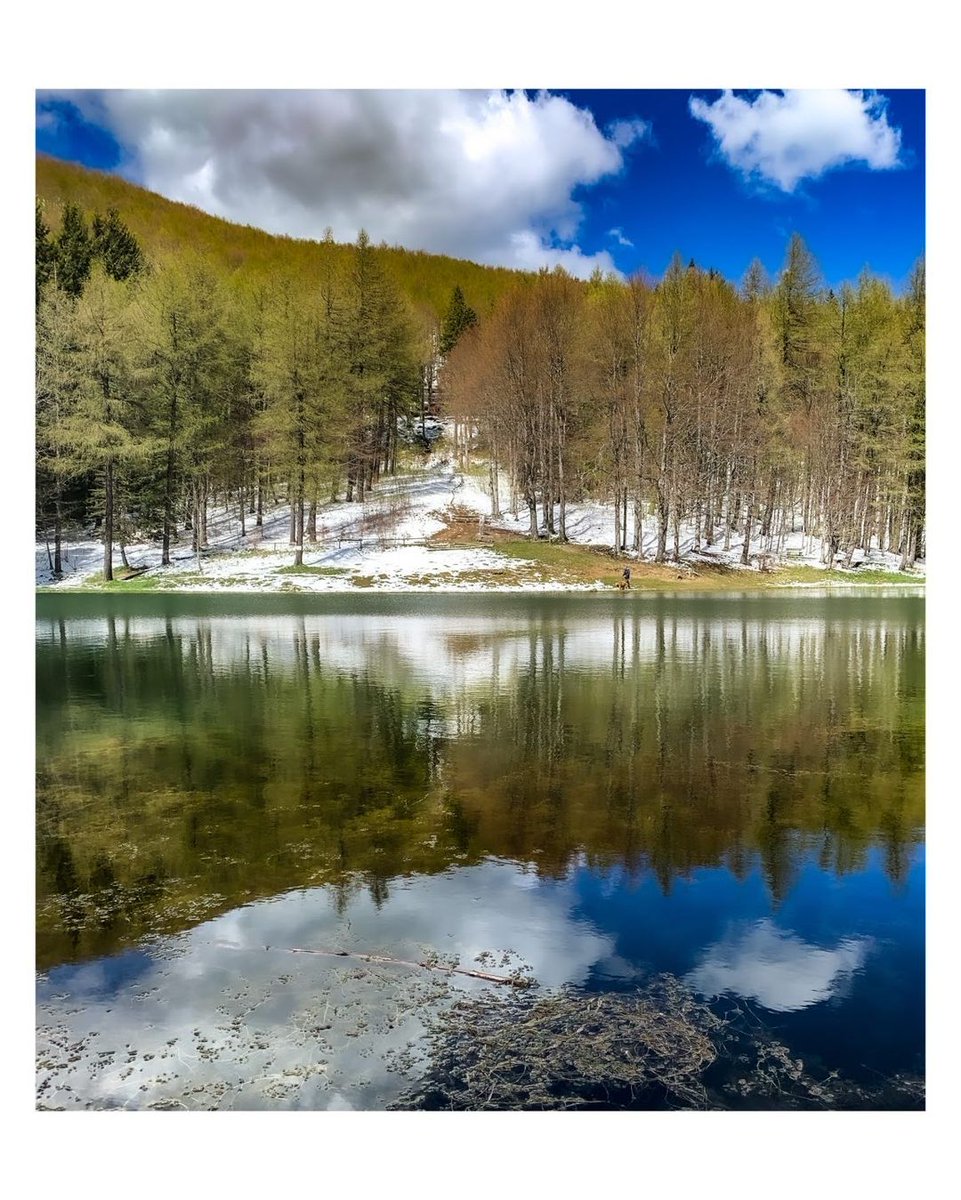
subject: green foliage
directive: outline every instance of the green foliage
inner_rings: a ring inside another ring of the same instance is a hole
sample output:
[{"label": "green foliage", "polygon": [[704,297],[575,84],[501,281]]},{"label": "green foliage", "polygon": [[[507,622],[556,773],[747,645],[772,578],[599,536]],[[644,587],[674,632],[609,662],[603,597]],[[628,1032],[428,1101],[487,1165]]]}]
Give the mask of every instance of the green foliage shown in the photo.
[{"label": "green foliage", "polygon": [[[234,224],[144,190],[114,175],[98,172],[40,154],[36,161],[36,191],[53,214],[68,200],[89,213],[117,209],[147,259],[151,261],[190,246],[217,274],[242,278],[249,286],[281,277],[309,285],[322,269],[325,251],[321,242],[274,236],[252,227]],[[454,286],[461,285],[482,317],[489,312],[499,297],[511,286],[532,278],[521,271],[483,266],[450,257],[396,247],[372,246],[372,253],[412,305],[429,310],[438,321],[445,312]],[[346,272],[353,258],[352,246],[336,244],[331,254],[338,272]]]},{"label": "green foliage", "polygon": [[98,213],[93,218],[93,233],[94,253],[103,263],[106,273],[115,280],[125,280],[143,270],[144,260],[139,244],[120,217],[116,208],[110,208],[105,218]]},{"label": "green foliage", "polygon": [[[42,367],[48,381],[70,372],[75,380],[53,407],[39,392],[38,521],[62,520],[71,488],[85,495],[88,511],[107,510],[106,483],[115,487],[118,522],[130,531],[163,528],[164,555],[178,523],[190,524],[197,546],[205,544],[207,504],[214,495],[246,514],[268,497],[292,503],[298,560],[317,505],[342,493],[362,499],[383,473],[397,470],[397,421],[435,409],[438,398],[490,458],[492,481],[505,471],[528,510],[531,529],[564,539],[567,501],[608,498],[615,503],[615,548],[628,551],[628,507],[634,512],[634,550],[641,549],[640,524],[654,518],[658,561],[681,556],[681,522],[696,528],[695,547],[739,534],[744,563],[799,520],[825,557],[871,542],[901,551],[903,568],[924,551],[924,266],[920,263],[903,298],[869,275],[834,294],[823,292],[816,261],[796,234],[773,288],[755,261],[740,290],[677,255],[660,282],[595,277],[586,285],[559,271],[525,275],[371,244],[364,232],[353,247],[272,237],[163,200],[112,177],[40,157],[36,227],[37,313],[52,280],[75,302],[96,279],[124,287],[123,420],[90,419],[89,401],[106,378],[92,352],[89,306],[74,347],[55,339]],[[62,216],[55,238],[47,227],[48,212]],[[100,212],[90,238],[83,211]],[[458,444],[457,457],[466,467],[469,446]]]},{"label": "green foliage", "polygon": [[73,297],[79,297],[83,291],[89,277],[94,256],[94,245],[82,211],[76,203],[68,202],[63,205],[60,231],[55,241],[56,275],[58,286]]},{"label": "green foliage", "polygon": [[774,325],[785,375],[786,386],[798,402],[808,407],[813,403],[819,365],[818,350],[818,295],[820,280],[818,267],[811,253],[799,235],[794,234],[790,241],[784,267],[774,294]]},{"label": "green foliage", "polygon": [[441,326],[440,341],[440,353],[444,356],[448,355],[466,329],[476,324],[477,320],[477,314],[466,302],[461,288],[458,284],[453,290],[451,300]]},{"label": "green foliage", "polygon": [[36,278],[35,282],[36,300],[36,307],[39,308],[42,293],[45,286],[52,277],[56,255],[55,249],[50,238],[50,230],[44,218],[44,205],[38,197],[35,203],[35,266]]},{"label": "green foliage", "polygon": [[169,561],[169,548],[178,496],[186,489],[197,508],[197,495],[209,473],[224,468],[232,422],[228,420],[231,398],[241,389],[243,379],[237,338],[233,336],[226,290],[203,263],[185,254],[147,275],[138,286],[134,311],[138,338],[137,388],[146,422],[151,469],[143,491],[154,518],[150,523],[163,526],[163,562]]}]

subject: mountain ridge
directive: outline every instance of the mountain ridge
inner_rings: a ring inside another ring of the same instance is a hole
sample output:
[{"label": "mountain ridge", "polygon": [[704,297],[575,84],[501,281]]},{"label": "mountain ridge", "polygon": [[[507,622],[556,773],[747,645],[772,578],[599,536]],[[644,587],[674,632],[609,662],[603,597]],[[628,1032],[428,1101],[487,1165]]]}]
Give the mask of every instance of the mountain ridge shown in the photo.
[{"label": "mountain ridge", "polygon": [[[36,194],[44,203],[45,219],[55,234],[59,228],[61,206],[69,201],[78,204],[89,218],[114,206],[150,257],[172,253],[189,247],[231,275],[243,271],[251,276],[303,274],[319,263],[322,242],[271,233],[252,225],[229,221],[185,202],[173,200],[112,173],[86,167],[38,152],[36,156]],[[374,248],[414,307],[429,310],[439,319],[446,310],[454,286],[460,286],[469,304],[481,313],[487,313],[502,293],[517,282],[534,277],[532,273],[382,243]],[[335,254],[342,261],[351,254],[351,244],[335,243]]]}]

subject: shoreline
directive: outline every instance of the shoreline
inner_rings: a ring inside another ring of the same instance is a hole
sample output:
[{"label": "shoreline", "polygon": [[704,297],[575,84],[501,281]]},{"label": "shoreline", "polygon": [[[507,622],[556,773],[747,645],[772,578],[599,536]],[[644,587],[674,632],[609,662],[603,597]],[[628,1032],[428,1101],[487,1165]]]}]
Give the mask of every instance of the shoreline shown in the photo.
[{"label": "shoreline", "polygon": [[171,544],[171,564],[161,565],[161,546],[154,540],[129,541],[126,546],[130,567],[114,565],[114,581],[103,583],[103,545],[93,529],[70,529],[63,541],[65,576],[53,579],[50,540],[36,541],[36,594],[202,593],[210,595],[451,594],[596,594],[618,592],[623,570],[631,568],[631,594],[669,594],[896,588],[925,588],[925,569],[900,572],[896,554],[869,549],[853,567],[827,566],[815,559],[802,531],[792,533],[777,556],[760,539],[750,545],[750,564],[743,563],[744,543],[733,536],[728,547],[701,545],[695,529],[682,529],[679,558],[655,562],[656,538],[648,528],[638,549],[616,552],[604,538],[609,512],[594,501],[568,507],[569,538],[532,537],[508,514],[493,516],[490,496],[475,470],[458,469],[447,459],[431,458],[418,469],[406,469],[387,479],[362,502],[335,501],[316,511],[316,541],[303,544],[303,562],[296,566],[289,538],[290,506],[281,503],[264,512],[261,528],[246,529],[231,505],[209,514],[209,544],[198,552],[184,535]]},{"label": "shoreline", "polygon": [[567,585],[560,583],[541,586],[479,585],[444,586],[336,586],[320,588],[298,587],[249,587],[221,584],[204,587],[190,586],[131,586],[120,580],[113,585],[37,586],[35,596],[68,595],[116,595],[293,596],[344,596],[387,595],[392,596],[459,595],[604,596],[621,594],[625,600],[655,596],[758,594],[788,592],[875,591],[879,590],[926,591],[925,579],[881,580],[774,581],[762,583],[732,579],[724,584],[697,586],[693,579],[685,587],[666,583],[632,587],[629,592],[622,592],[614,585]]}]

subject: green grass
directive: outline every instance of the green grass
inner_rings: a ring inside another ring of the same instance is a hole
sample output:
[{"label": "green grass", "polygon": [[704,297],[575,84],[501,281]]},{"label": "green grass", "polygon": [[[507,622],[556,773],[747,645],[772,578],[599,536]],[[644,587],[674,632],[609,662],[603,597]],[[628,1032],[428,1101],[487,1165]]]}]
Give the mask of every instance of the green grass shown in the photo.
[{"label": "green grass", "polygon": [[347,568],[304,564],[299,566],[291,564],[276,569],[274,574],[295,575],[302,574],[324,576],[342,576],[348,573]]},{"label": "green grass", "polygon": [[824,569],[805,564],[803,565],[781,565],[771,568],[770,572],[764,573],[771,582],[776,584],[793,583],[804,583],[827,584],[835,583],[869,585],[889,584],[924,585],[924,577],[904,572],[896,572],[868,569],[861,569],[845,571],[834,569]]},{"label": "green grass", "polygon": [[200,573],[192,572],[173,575],[139,575],[128,579],[115,576],[114,580],[109,582],[104,581],[101,573],[88,576],[81,582],[67,586],[41,586],[36,589],[38,593],[91,592],[105,593],[139,593],[155,591],[174,591],[183,586],[207,585],[213,588],[224,583],[222,579],[215,580]]},{"label": "green grass", "polygon": [[616,588],[625,565],[630,565],[632,573],[632,590],[753,590],[793,584],[872,586],[888,584],[923,585],[925,578],[904,573],[868,570],[845,571],[827,570],[804,564],[773,567],[765,572],[749,572],[719,564],[700,564],[680,567],[672,563],[640,563],[617,557],[604,549],[544,541],[533,541],[520,538],[498,541],[487,547],[511,560],[526,560],[538,564],[540,579],[555,579],[559,584],[577,582],[602,582]]}]

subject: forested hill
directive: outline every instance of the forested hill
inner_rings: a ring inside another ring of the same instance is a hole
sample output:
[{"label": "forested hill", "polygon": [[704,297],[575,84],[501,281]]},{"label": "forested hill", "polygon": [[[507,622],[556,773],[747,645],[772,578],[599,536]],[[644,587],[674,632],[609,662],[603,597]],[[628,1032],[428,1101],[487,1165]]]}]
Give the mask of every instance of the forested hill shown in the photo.
[{"label": "forested hill", "polygon": [[[55,235],[59,230],[62,205],[70,201],[88,213],[115,208],[150,258],[189,247],[207,259],[213,268],[290,278],[305,277],[317,271],[321,259],[320,228],[317,242],[273,235],[250,226],[238,225],[205,213],[195,207],[169,200],[114,175],[91,170],[44,155],[37,155],[36,195],[44,202],[45,220]],[[429,308],[438,319],[446,310],[454,287],[459,285],[472,308],[481,315],[488,313],[498,298],[526,276],[523,272],[481,265],[464,260],[396,247],[378,246],[373,250],[415,307]],[[353,247],[334,246],[338,267],[348,263]]]},{"label": "forested hill", "polygon": [[903,296],[866,270],[854,285],[825,289],[817,261],[796,233],[775,281],[755,261],[740,288],[677,255],[661,280],[574,279],[561,270],[531,274],[486,268],[460,260],[373,246],[362,231],[353,246],[287,239],[211,217],[106,175],[41,158],[36,216],[37,422],[37,528],[54,542],[51,571],[59,577],[62,532],[92,521],[104,540],[104,579],[112,579],[112,545],[146,537],[162,544],[162,565],[185,529],[198,553],[206,544],[210,505],[233,506],[240,520],[282,500],[293,513],[290,534],[301,567],[305,540],[316,538],[318,512],[335,498],[363,502],[382,475],[397,472],[400,432],[411,418],[443,409],[473,442],[458,454],[477,452],[489,465],[492,516],[500,518],[500,477],[509,485],[503,502],[527,511],[529,535],[569,540],[568,504],[610,504],[617,552],[644,556],[644,530],[656,529],[655,562],[681,561],[684,546],[728,553],[736,534],[743,566],[780,555],[798,529],[824,565],[877,551],[897,556],[903,570],[925,554],[925,271],[920,260]]}]

